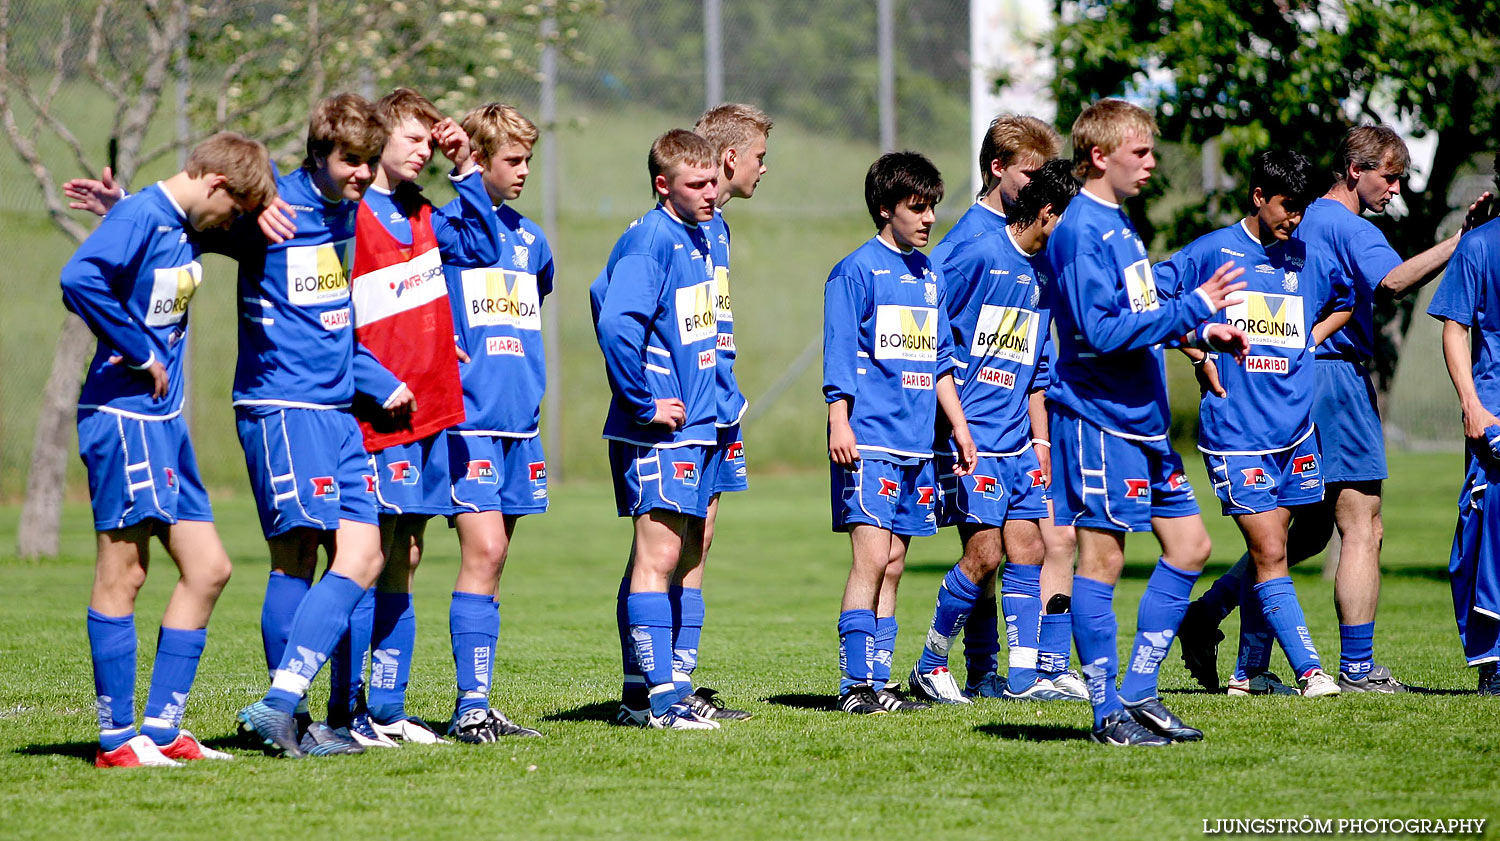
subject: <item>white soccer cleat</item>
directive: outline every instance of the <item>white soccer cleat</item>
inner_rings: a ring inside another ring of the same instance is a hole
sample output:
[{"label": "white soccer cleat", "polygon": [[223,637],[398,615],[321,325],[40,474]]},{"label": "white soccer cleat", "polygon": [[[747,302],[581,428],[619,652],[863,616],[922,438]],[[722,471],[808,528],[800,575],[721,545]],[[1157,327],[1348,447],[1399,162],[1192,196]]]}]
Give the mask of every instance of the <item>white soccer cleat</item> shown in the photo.
[{"label": "white soccer cleat", "polygon": [[1257,695],[1296,695],[1300,694],[1298,690],[1281,682],[1277,676],[1269,672],[1264,672],[1247,679],[1232,678],[1228,681],[1226,692],[1228,696],[1239,697]]},{"label": "white soccer cleat", "polygon": [[649,729],[692,730],[711,730],[720,729],[720,724],[713,720],[701,717],[685,704],[679,703],[673,705],[661,716],[649,715],[648,725]]},{"label": "white soccer cleat", "polygon": [[938,704],[972,704],[971,700],[963,694],[948,668],[941,666],[929,672],[920,672],[915,665],[908,679],[911,693],[919,699]]},{"label": "white soccer cleat", "polygon": [[417,719],[408,718],[385,724],[371,719],[375,731],[380,734],[398,742],[409,742],[417,744],[437,744],[446,745],[451,744],[423,722]]},{"label": "white soccer cleat", "polygon": [[1087,702],[1090,698],[1087,686],[1078,673],[1070,669],[1059,674],[1041,679],[1050,683],[1053,688],[1068,695],[1069,699]]},{"label": "white soccer cleat", "polygon": [[1341,689],[1337,681],[1321,669],[1315,668],[1306,673],[1299,681],[1302,687],[1301,694],[1303,698],[1312,698],[1330,696],[1336,696],[1341,694]]}]

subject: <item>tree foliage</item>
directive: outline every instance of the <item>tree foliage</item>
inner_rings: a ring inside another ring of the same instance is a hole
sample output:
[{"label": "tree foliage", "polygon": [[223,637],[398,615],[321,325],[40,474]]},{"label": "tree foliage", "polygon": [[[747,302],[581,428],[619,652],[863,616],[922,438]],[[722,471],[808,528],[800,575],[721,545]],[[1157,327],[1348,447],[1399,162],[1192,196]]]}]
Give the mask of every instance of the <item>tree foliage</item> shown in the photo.
[{"label": "tree foliage", "polygon": [[[1353,124],[1398,121],[1416,137],[1433,139],[1437,148],[1421,191],[1404,184],[1405,218],[1377,220],[1398,252],[1409,257],[1438,240],[1445,217],[1474,197],[1450,195],[1455,178],[1477,155],[1493,152],[1495,122],[1500,98],[1500,0],[1150,0],[1059,0],[1060,25],[1053,34],[1058,66],[1055,83],[1062,125],[1069,125],[1083,105],[1101,96],[1124,95],[1152,105],[1165,139],[1194,145],[1217,139],[1227,173],[1244,172],[1253,153],[1271,146],[1296,148],[1331,171],[1337,141]],[[1179,213],[1168,234],[1174,246],[1219,225],[1240,208],[1240,198],[1207,186],[1203,197]],[[1384,342],[1376,362],[1383,385],[1388,385],[1410,317],[1411,301],[1399,308],[1387,301],[1382,314]]]}]

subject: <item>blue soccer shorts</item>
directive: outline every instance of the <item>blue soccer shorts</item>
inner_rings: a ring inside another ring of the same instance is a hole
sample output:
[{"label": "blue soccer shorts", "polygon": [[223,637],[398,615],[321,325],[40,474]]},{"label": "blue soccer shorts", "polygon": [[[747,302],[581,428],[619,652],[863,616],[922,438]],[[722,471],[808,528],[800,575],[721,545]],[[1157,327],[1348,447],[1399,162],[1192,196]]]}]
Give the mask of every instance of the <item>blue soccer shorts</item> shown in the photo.
[{"label": "blue soccer shorts", "polygon": [[908,465],[867,457],[862,457],[850,470],[831,463],[831,499],[833,530],[842,532],[857,524],[874,525],[899,535],[926,536],[936,534],[940,502],[932,459],[922,459]]},{"label": "blue soccer shorts", "polygon": [[376,479],[376,499],[381,515],[446,515],[452,511],[448,436],[442,431],[422,439],[389,447],[372,454]]},{"label": "blue soccer shorts", "polygon": [[546,463],[540,436],[522,438],[485,434],[466,434],[448,431],[446,445],[449,462],[450,514],[493,511],[517,516],[547,512],[549,502]]},{"label": "blue soccer shorts", "polygon": [[747,472],[741,427],[737,424],[730,427],[718,428],[718,443],[710,450],[707,471],[711,493],[738,492],[748,490]]},{"label": "blue soccer shorts", "polygon": [[704,445],[686,445],[675,447],[652,447],[611,440],[608,446],[618,514],[622,517],[639,516],[653,510],[664,510],[700,518],[706,517],[708,506],[712,496],[706,474],[706,463],[712,448]]},{"label": "blue soccer shorts", "polygon": [[1219,455],[1204,453],[1204,461],[1215,492],[1226,516],[1260,513],[1280,508],[1288,508],[1320,502],[1324,497],[1324,486],[1317,434],[1309,434],[1294,447],[1272,453]]},{"label": "blue soccer shorts", "polygon": [[340,519],[377,525],[376,478],[356,420],[348,411],[290,408],[270,409],[243,407],[236,410],[238,431],[265,537],[274,538],[300,526],[329,531],[338,528]]},{"label": "blue soccer shorts", "polygon": [[1322,444],[1323,480],[1328,483],[1346,483],[1383,480],[1388,477],[1382,425],[1376,406],[1375,389],[1364,366],[1352,361],[1333,359],[1316,359],[1317,388],[1313,416]]},{"label": "blue soccer shorts", "polygon": [[1150,531],[1152,517],[1177,518],[1200,513],[1180,458],[1163,435],[1160,439],[1127,438],[1109,431],[1054,404],[1051,414],[1054,522],[1059,525],[1071,525],[1118,532]]},{"label": "blue soccer shorts", "polygon": [[1002,527],[1007,519],[1042,519],[1049,515],[1048,503],[1051,496],[1034,449],[1029,447],[1022,452],[1011,455],[982,455],[977,458],[975,469],[969,476],[958,477],[952,472],[957,460],[950,453],[939,456],[936,461],[942,497],[941,526],[954,526],[964,524]]},{"label": "blue soccer shorts", "polygon": [[185,422],[180,416],[162,420],[129,416],[107,411],[90,410],[78,413],[79,452],[87,472],[96,531],[107,531],[125,528],[151,518],[167,524],[185,521],[213,521],[212,510],[200,476]]}]

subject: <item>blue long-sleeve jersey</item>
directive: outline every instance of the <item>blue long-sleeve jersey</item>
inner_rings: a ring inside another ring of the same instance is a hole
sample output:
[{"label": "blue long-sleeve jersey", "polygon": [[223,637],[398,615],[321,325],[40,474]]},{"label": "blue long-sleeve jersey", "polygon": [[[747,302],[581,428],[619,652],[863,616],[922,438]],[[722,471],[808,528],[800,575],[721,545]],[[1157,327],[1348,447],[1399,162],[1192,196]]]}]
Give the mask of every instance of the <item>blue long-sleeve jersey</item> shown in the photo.
[{"label": "blue long-sleeve jersey", "polygon": [[1028,411],[1030,391],[1046,387],[1044,364],[1050,339],[1051,315],[1042,304],[1043,288],[1052,282],[1044,254],[1028,255],[1018,245],[1007,227],[997,232],[979,234],[953,248],[940,270],[946,286],[947,309],[952,330],[956,385],[972,437],[980,455],[1012,455],[1027,449],[1032,433]]},{"label": "blue long-sleeve jersey", "polygon": [[1320,198],[1309,204],[1293,237],[1307,244],[1310,253],[1331,254],[1353,287],[1355,298],[1350,322],[1318,346],[1316,358],[1335,358],[1367,363],[1374,357],[1374,293],[1384,277],[1403,262],[1380,231],[1372,222],[1332,199]]},{"label": "blue long-sleeve jersey", "polygon": [[748,403],[737,383],[734,367],[737,356],[734,332],[734,321],[730,290],[730,248],[731,238],[729,228],[720,211],[716,209],[713,219],[703,225],[705,236],[712,254],[716,284],[716,301],[719,323],[717,344],[719,385],[716,426],[728,427],[739,423],[748,407]]},{"label": "blue long-sleeve jersey", "polygon": [[[717,344],[719,328],[712,257],[702,227],[681,222],[661,204],[631,224],[615,245],[606,266],[589,290],[597,335],[613,395],[602,437],[647,446],[714,445],[717,441]],[[680,398],[686,410],[686,421],[675,431],[650,422],[656,411],[655,400]]]},{"label": "blue long-sleeve jersey", "polygon": [[937,418],[936,381],[953,370],[953,336],[948,320],[942,280],[920,251],[903,252],[877,236],[866,242],[832,268],[825,287],[824,322],[823,393],[827,402],[850,401],[849,420],[859,452],[866,456],[899,462],[933,457],[933,430]]},{"label": "blue long-sleeve jersey", "polygon": [[[475,167],[463,176],[448,176],[459,196],[441,209],[434,207],[430,220],[441,260],[445,266],[451,263],[474,266],[493,264],[499,260],[498,232],[499,226],[479,168]],[[430,203],[417,185],[408,183],[397,187],[401,194],[372,185],[366,191],[363,200],[386,231],[403,246],[411,245],[413,238],[410,219],[422,206]],[[355,390],[372,396],[378,403],[384,403],[401,384],[379,361],[375,355],[359,346],[353,360]]]},{"label": "blue long-sleeve jersey", "polygon": [[1158,285],[1177,294],[1198,288],[1226,261],[1245,271],[1239,280],[1248,286],[1234,295],[1231,303],[1208,320],[1232,324],[1246,333],[1251,347],[1242,366],[1226,354],[1217,354],[1216,363],[1226,398],[1207,393],[1201,398],[1199,448],[1212,455],[1266,454],[1291,448],[1312,434],[1316,376],[1313,366],[1313,326],[1334,312],[1350,309],[1354,303],[1353,289],[1328,252],[1311,252],[1305,243],[1295,239],[1266,248],[1241,222],[1199,238],[1155,268]]},{"label": "blue long-sleeve jersey", "polygon": [[1492,220],[1464,235],[1459,241],[1445,275],[1428,308],[1429,315],[1441,320],[1449,320],[1469,327],[1472,358],[1472,372],[1479,401],[1492,413],[1500,413],[1500,220]]},{"label": "blue long-sleeve jersey", "polygon": [[[329,202],[320,195],[307,168],[277,178],[278,194],[296,210],[294,236],[281,244],[268,243],[252,221],[242,221],[227,235],[213,237],[207,250],[225,253],[239,261],[238,281],[239,349],[232,395],[236,407],[347,408],[355,392],[353,364],[357,349],[351,319],[349,277],[357,202],[349,201]],[[400,384],[389,372],[371,395],[381,402]]]},{"label": "blue long-sleeve jersey", "polygon": [[939,267],[944,265],[955,248],[959,245],[982,234],[989,233],[1000,233],[1006,228],[1007,220],[1005,215],[982,201],[976,201],[967,209],[931,251],[929,258],[931,265]]},{"label": "blue long-sleeve jersey", "polygon": [[[64,305],[84,320],[99,341],[87,372],[79,400],[80,410],[97,409],[141,417],[166,418],[180,413],[183,401],[182,350],[188,327],[188,304],[202,280],[198,241],[187,229],[186,214],[161,183],[119,204],[79,247],[60,273]],[[154,380],[144,369],[159,361],[168,373],[170,385],[165,399],[153,399]]]},{"label": "blue long-sleeve jersey", "polygon": [[1121,207],[1084,190],[1070,203],[1049,240],[1046,254],[1057,275],[1048,302],[1057,326],[1057,352],[1047,397],[1114,434],[1154,439],[1166,436],[1170,420],[1161,350],[1157,345],[1186,335],[1213,313],[1212,304],[1200,289],[1179,298],[1165,298],[1158,290],[1144,244]]},{"label": "blue long-sleeve jersey", "polygon": [[[538,434],[539,412],[546,385],[546,364],[540,307],[553,289],[555,269],[552,253],[541,227],[505,204],[496,207],[498,257],[487,266],[469,266],[460,261],[444,261],[458,344],[471,360],[460,364],[466,419],[456,427],[457,431],[513,437],[534,437]],[[445,214],[457,211],[458,198],[443,208]]]}]

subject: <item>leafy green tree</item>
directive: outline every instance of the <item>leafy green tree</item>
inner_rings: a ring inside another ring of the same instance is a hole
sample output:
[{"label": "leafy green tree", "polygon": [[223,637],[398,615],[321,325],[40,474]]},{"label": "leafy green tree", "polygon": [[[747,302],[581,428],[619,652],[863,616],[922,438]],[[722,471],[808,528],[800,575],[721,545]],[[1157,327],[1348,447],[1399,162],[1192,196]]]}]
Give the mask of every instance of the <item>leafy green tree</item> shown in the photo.
[{"label": "leafy green tree", "polygon": [[[1397,252],[1409,257],[1440,240],[1445,218],[1475,197],[1451,195],[1455,177],[1479,155],[1493,152],[1500,96],[1500,0],[1149,0],[1058,0],[1060,26],[1053,32],[1060,125],[1069,125],[1085,104],[1099,97],[1125,94],[1151,102],[1165,140],[1197,145],[1217,138],[1228,173],[1244,172],[1253,153],[1270,146],[1296,148],[1332,171],[1336,142],[1350,126],[1393,118],[1409,125],[1416,137],[1434,137],[1437,149],[1421,191],[1402,185],[1408,214],[1399,220],[1376,218]],[[1178,213],[1166,234],[1173,246],[1224,223],[1239,207],[1240,195],[1217,192],[1209,184],[1203,196]],[[1415,295],[1401,301],[1381,300],[1377,316],[1382,326],[1376,360],[1379,387],[1387,390],[1411,316]]]}]

